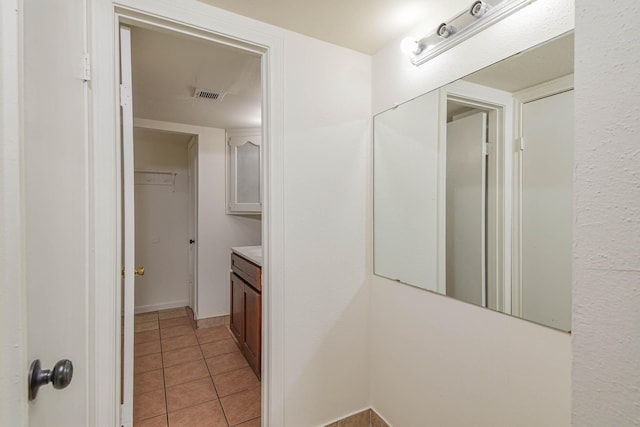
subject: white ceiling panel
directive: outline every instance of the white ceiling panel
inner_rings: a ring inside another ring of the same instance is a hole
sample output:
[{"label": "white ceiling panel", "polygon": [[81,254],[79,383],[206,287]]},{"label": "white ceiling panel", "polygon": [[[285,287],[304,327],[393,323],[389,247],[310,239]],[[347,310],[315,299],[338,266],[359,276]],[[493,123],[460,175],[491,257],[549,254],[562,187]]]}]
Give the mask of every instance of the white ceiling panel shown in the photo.
[{"label": "white ceiling panel", "polygon": [[[219,128],[255,127],[260,125],[261,111],[260,57],[256,54],[219,44],[181,35],[159,32],[132,27],[133,103],[135,117]],[[193,98],[197,88],[220,93],[219,99]]]}]

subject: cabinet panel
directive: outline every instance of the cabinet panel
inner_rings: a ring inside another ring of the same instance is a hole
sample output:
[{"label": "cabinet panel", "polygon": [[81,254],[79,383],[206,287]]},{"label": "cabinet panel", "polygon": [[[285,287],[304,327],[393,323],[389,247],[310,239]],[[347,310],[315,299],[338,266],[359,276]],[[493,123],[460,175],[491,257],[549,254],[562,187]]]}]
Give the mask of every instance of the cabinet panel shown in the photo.
[{"label": "cabinet panel", "polygon": [[230,329],[239,343],[243,343],[245,339],[245,291],[244,289],[245,285],[242,279],[235,274],[231,272],[231,308]]},{"label": "cabinet panel", "polygon": [[228,131],[227,162],[227,213],[235,214],[246,213],[261,213],[261,140],[260,129],[237,129]]},{"label": "cabinet panel", "polygon": [[255,289],[261,292],[262,289],[261,284],[261,267],[232,252],[231,259],[231,268],[234,273]]},{"label": "cabinet panel", "polygon": [[245,305],[246,309],[245,316],[245,338],[243,346],[243,352],[249,363],[254,369],[259,377],[261,373],[261,296],[262,295],[248,285],[245,288]]}]

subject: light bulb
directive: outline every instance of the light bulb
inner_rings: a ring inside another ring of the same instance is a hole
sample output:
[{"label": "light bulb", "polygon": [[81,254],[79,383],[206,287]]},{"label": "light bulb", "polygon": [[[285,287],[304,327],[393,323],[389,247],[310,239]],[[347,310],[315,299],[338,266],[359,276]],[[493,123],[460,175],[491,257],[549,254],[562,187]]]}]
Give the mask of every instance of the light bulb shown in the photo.
[{"label": "light bulb", "polygon": [[476,18],[479,18],[483,16],[488,10],[488,6],[485,2],[481,0],[477,0],[477,1],[473,3],[469,11],[470,14]]},{"label": "light bulb", "polygon": [[401,44],[401,48],[402,52],[408,55],[417,55],[423,50],[421,45],[419,41],[412,37],[407,37],[402,40]]}]

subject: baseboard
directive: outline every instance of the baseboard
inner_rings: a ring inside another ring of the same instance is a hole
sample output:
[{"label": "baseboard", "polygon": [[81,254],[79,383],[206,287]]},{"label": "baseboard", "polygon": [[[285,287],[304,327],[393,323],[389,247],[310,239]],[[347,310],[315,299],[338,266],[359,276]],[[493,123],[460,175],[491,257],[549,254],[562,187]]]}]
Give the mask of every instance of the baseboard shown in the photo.
[{"label": "baseboard", "polygon": [[372,409],[369,408],[345,417],[326,425],[325,427],[390,427],[392,426],[388,423]]},{"label": "baseboard", "polygon": [[134,310],[136,314],[149,312],[170,309],[183,307],[188,306],[190,300],[186,299],[185,300],[181,300],[164,303],[146,305],[142,306],[137,306]]},{"label": "baseboard", "polygon": [[198,329],[205,328],[220,326],[229,326],[230,320],[230,315],[222,315],[224,316],[219,316],[207,318],[199,319],[196,320],[196,325]]},{"label": "baseboard", "polygon": [[371,409],[371,426],[374,427],[391,427],[391,424],[389,423],[383,418],[372,408]]}]

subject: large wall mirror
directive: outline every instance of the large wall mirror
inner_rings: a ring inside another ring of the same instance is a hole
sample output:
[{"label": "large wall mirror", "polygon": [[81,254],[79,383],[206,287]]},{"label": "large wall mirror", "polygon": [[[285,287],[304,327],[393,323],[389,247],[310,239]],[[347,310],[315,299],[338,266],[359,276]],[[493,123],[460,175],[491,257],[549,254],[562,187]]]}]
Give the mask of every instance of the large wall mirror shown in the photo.
[{"label": "large wall mirror", "polygon": [[573,172],[573,66],[574,62],[573,33],[568,33],[499,62],[443,87],[378,114],[374,120],[374,274],[565,331],[571,331],[572,194]]}]

